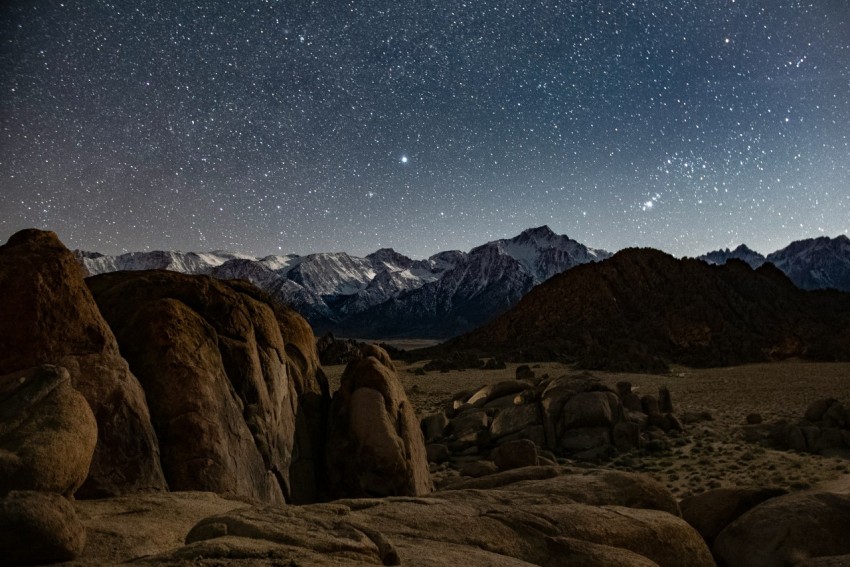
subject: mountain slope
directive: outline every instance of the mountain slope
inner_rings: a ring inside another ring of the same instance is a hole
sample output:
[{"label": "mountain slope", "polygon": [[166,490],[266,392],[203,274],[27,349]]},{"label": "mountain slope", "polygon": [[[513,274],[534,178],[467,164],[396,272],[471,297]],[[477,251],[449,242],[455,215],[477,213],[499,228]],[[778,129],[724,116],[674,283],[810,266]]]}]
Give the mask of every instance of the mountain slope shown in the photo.
[{"label": "mountain slope", "polygon": [[496,354],[521,359],[574,359],[586,367],[619,370],[660,370],[669,362],[698,366],[718,366],[797,356],[824,359],[850,360],[850,294],[837,292],[807,292],[798,288],[774,266],[767,264],[756,270],[735,259],[720,267],[691,259],[680,260],[652,249],[627,249],[600,263],[583,265],[556,276],[528,293],[514,308],[481,328],[446,343],[437,350],[471,350],[483,354]]},{"label": "mountain slope", "polygon": [[768,255],[767,260],[775,265],[787,275],[795,284],[804,289],[836,289],[850,292],[850,239],[843,234],[835,238],[821,237],[793,242],[785,248]]}]

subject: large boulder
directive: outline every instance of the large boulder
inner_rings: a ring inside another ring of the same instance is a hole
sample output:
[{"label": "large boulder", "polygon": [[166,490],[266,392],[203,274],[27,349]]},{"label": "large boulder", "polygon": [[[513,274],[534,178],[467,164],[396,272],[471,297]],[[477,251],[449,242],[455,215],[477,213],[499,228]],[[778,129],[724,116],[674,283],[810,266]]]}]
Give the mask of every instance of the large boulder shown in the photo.
[{"label": "large boulder", "polygon": [[27,491],[13,491],[0,500],[0,563],[8,565],[56,563],[76,558],[84,550],[86,539],[86,532],[71,503],[60,495],[51,493]]},{"label": "large boulder", "polygon": [[80,393],[73,389],[68,371],[60,367],[46,365],[0,377],[0,496],[14,490],[35,490],[59,493],[70,498],[84,482],[88,474],[97,439],[97,425],[89,405]]},{"label": "large boulder", "polygon": [[76,512],[86,529],[86,544],[84,552],[73,565],[79,567],[124,565],[137,558],[179,548],[185,543],[185,536],[196,523],[205,517],[224,513],[237,508],[245,508],[251,505],[242,500],[230,499],[208,492],[157,492],[153,493],[141,493],[103,499],[75,500],[74,505]]},{"label": "large boulder", "polygon": [[431,484],[423,435],[416,416],[387,353],[378,347],[370,346],[364,350],[364,358],[349,363],[342,376],[340,388],[333,396],[326,456],[328,486],[331,497],[403,496],[419,496],[431,492]]},{"label": "large boulder", "polygon": [[593,543],[578,539],[566,537],[549,539],[549,549],[553,557],[546,563],[546,567],[658,567],[657,563],[641,555],[625,549],[602,544]]},{"label": "large boulder", "polygon": [[539,461],[538,449],[534,442],[526,439],[518,439],[501,444],[493,450],[491,457],[497,467],[501,470],[508,470],[537,465]]},{"label": "large boulder", "polygon": [[769,499],[786,494],[783,489],[754,487],[731,487],[711,490],[683,499],[680,503],[683,518],[690,524],[698,530],[710,547],[719,533],[727,526],[743,514],[757,505]]},{"label": "large boulder", "polygon": [[[203,519],[188,534],[185,547],[165,554],[148,558],[149,562],[198,561],[222,559],[269,560],[315,565],[441,565],[458,562],[466,566],[551,565],[618,565],[635,567],[668,566],[714,567],[709,550],[696,531],[666,509],[676,504],[671,495],[652,480],[623,473],[613,474],[596,470],[569,471],[550,469],[550,478],[511,482],[505,475],[499,488],[437,492],[425,497],[343,500],[317,505],[244,509]],[[649,489],[624,499],[623,485]],[[514,479],[522,478],[521,470],[508,472]]]},{"label": "large boulder", "polygon": [[90,278],[87,282],[102,312],[114,330],[123,353],[144,388],[161,447],[163,470],[172,489],[210,491],[266,502],[307,502],[317,500],[320,451],[328,397],[326,380],[319,366],[312,332],[300,316],[276,303],[250,284],[163,271],[115,272]]},{"label": "large boulder", "polygon": [[84,275],[71,252],[62,244],[54,233],[28,229],[15,234],[0,249],[0,340],[0,375],[45,364],[54,364],[68,369],[73,387],[85,397],[97,420],[98,438],[88,477],[76,495],[84,497],[112,495],[147,490],[165,490],[166,485],[159,462],[158,442],[152,427],[144,393],[122,357],[112,332],[102,317],[84,281]]},{"label": "large boulder", "polygon": [[738,567],[768,567],[780,565],[794,565],[801,561],[813,558],[846,555],[850,553],[850,490],[834,491],[827,489],[812,489],[770,499],[746,512],[720,532],[715,541],[712,549],[719,561]]}]

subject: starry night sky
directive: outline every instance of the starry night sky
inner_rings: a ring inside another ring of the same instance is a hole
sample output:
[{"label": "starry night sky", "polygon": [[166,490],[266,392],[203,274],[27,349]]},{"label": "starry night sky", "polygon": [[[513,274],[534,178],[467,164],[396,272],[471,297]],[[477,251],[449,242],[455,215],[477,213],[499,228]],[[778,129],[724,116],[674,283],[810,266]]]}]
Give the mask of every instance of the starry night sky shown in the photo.
[{"label": "starry night sky", "polygon": [[145,249],[228,250],[258,254],[344,250],[361,256],[385,245],[417,258],[447,249],[464,249],[544,223],[588,245],[613,250],[635,245],[656,247],[678,255],[693,255],[743,242],[766,254],[796,239],[850,232],[850,2],[846,0],[759,0],[287,1],[191,2],[3,1],[0,20],[0,241],[30,225],[55,230],[68,246],[109,253]]}]

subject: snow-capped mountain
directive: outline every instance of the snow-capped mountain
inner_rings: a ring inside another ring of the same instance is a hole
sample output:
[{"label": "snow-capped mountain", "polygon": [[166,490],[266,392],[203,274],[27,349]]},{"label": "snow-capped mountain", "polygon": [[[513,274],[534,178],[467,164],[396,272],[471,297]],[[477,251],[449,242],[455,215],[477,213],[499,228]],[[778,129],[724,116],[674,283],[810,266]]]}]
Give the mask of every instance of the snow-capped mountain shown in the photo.
[{"label": "snow-capped mountain", "polygon": [[589,248],[563,235],[557,235],[546,226],[525,231],[514,238],[494,241],[475,248],[467,254],[444,254],[438,259],[430,258],[434,265],[452,265],[440,277],[413,290],[401,293],[368,309],[357,312],[339,323],[338,330],[344,334],[374,337],[409,336],[444,338],[470,330],[512,307],[530,289],[554,275],[580,264],[601,260],[610,256],[609,252]]},{"label": "snow-capped mountain", "polygon": [[742,260],[752,267],[757,268],[767,262],[772,263],[790,279],[794,284],[803,289],[813,290],[820,289],[836,289],[842,291],[850,291],[850,239],[844,234],[834,238],[822,237],[795,241],[784,248],[764,256],[742,244],[732,251],[728,249],[711,252],[698,258],[710,264],[724,264],[731,258]]},{"label": "snow-capped mountain", "polygon": [[783,272],[799,287],[806,289],[835,289],[843,291],[850,291],[850,238],[840,234],[837,238],[822,237],[795,241],[785,248],[767,255],[766,261],[772,263]]},{"label": "snow-capped mountain", "polygon": [[764,255],[752,250],[742,243],[732,251],[728,248],[710,252],[697,258],[713,265],[724,265],[730,259],[737,259],[743,261],[749,265],[754,269],[764,264],[766,259]]},{"label": "snow-capped mountain", "polygon": [[171,251],[133,252],[123,254],[116,256],[108,256],[94,252],[87,252],[76,250],[74,252],[78,260],[92,275],[107,272],[126,270],[164,269],[190,274],[209,274],[215,267],[219,266],[232,259],[254,259],[248,256],[220,251],[215,251],[203,253]]},{"label": "snow-capped mountain", "polygon": [[610,253],[589,248],[544,226],[525,231],[516,237],[489,242],[468,252],[444,251],[424,260],[413,260],[386,247],[361,259],[344,253],[255,257],[225,253],[141,252],[112,256],[76,251],[79,262],[92,274],[121,270],[166,269],[227,279],[246,279],[300,311],[314,326],[317,332],[332,330],[352,335],[376,337],[403,336],[424,336],[447,337],[470,329],[511,307],[530,289],[555,274],[579,264],[606,259]]}]

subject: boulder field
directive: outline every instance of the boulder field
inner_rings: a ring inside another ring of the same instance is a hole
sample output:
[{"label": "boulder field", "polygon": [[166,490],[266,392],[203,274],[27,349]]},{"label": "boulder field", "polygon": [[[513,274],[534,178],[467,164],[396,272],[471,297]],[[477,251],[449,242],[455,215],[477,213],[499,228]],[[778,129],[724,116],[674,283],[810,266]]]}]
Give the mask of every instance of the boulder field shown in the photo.
[{"label": "boulder field", "polygon": [[[339,390],[331,397],[311,329],[302,317],[245,282],[157,271],[106,274],[86,280],[71,254],[53,233],[27,229],[12,236],[0,252],[0,563],[92,565],[132,562],[156,565],[400,565],[687,566],[846,565],[850,511],[845,484],[785,495],[764,491],[708,493],[681,505],[661,484],[645,476],[583,466],[556,465],[567,454],[590,456],[652,443],[651,428],[674,432],[678,427],[668,393],[639,400],[625,383],[614,393],[580,377],[547,381],[529,376],[458,396],[450,409],[419,422],[386,350],[368,345],[346,367]],[[438,452],[491,462],[484,475],[454,482],[434,492],[428,466]]]}]

